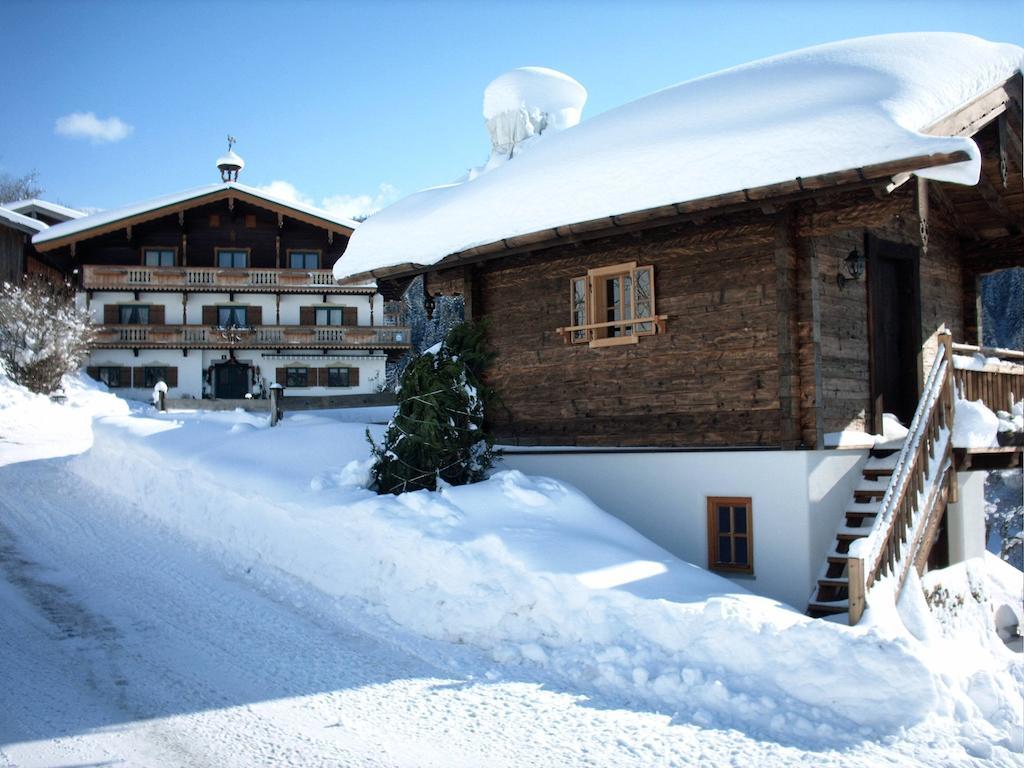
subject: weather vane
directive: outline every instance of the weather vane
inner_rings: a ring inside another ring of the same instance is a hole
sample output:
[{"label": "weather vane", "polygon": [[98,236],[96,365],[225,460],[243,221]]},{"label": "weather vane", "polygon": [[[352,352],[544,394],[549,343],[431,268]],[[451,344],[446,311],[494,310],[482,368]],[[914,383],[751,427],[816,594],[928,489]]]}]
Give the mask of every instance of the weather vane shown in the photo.
[{"label": "weather vane", "polygon": [[230,152],[232,149],[234,144],[237,143],[237,139],[233,136],[229,134],[227,137],[228,143],[228,151]]}]

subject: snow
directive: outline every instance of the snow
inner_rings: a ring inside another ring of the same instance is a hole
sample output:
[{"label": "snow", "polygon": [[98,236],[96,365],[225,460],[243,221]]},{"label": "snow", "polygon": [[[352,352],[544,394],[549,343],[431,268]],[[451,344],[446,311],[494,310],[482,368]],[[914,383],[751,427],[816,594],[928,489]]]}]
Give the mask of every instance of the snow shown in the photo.
[{"label": "snow", "polygon": [[225,166],[239,169],[239,170],[243,169],[245,164],[243,159],[236,153],[232,150],[230,150],[223,156],[217,159],[216,166],[219,168]]},{"label": "snow", "polygon": [[[25,700],[24,714],[0,719],[0,753],[20,764],[125,761],[131,764],[190,762],[172,750],[205,753],[217,765],[319,762],[339,764],[534,764],[597,765],[710,764],[919,765],[1018,762],[1013,703],[1023,689],[1011,651],[992,641],[967,665],[933,652],[923,612],[912,616],[916,634],[886,621],[855,628],[814,620],[667,554],[562,482],[500,471],[481,484],[381,498],[366,489],[367,427],[322,411],[291,414],[271,429],[265,416],[236,412],[158,412],[123,402],[84,379],[67,379],[68,405],[57,405],[0,381],[0,476],[7,492],[0,504],[0,608],[8,619],[0,646],[0,688]],[[52,639],[71,626],[71,643]],[[368,427],[378,441],[384,427]]]},{"label": "snow", "polygon": [[7,209],[27,215],[28,212],[43,213],[62,220],[77,219],[86,216],[85,212],[40,199],[26,199],[3,204]]},{"label": "snow", "polygon": [[998,446],[997,433],[999,429],[999,419],[981,400],[971,401],[965,399],[957,398],[955,408],[953,443],[957,448],[980,448]]},{"label": "snow", "polygon": [[262,190],[235,182],[227,182],[197,187],[118,208],[93,213],[73,221],[68,221],[55,225],[33,237],[33,243],[37,245],[48,241],[82,233],[101,226],[222,191],[233,190],[262,199],[273,204],[311,215],[323,220],[351,229],[358,227],[356,222],[330,213],[321,209],[291,200],[287,200],[268,194]]},{"label": "snow", "polygon": [[899,448],[907,436],[908,431],[894,414],[884,413],[883,418],[883,435],[877,435],[857,430],[845,430],[840,432],[828,433],[824,435],[825,446],[836,448]]},{"label": "snow", "polygon": [[32,234],[44,230],[49,226],[46,223],[18,213],[6,207],[0,206],[0,224],[5,224],[18,230]]},{"label": "snow", "polygon": [[917,171],[922,177],[965,184],[977,183],[981,154],[971,138],[925,135],[926,128],[1020,70],[1024,56],[1022,48],[955,33],[905,33],[847,40],[780,55],[691,80],[628,103],[561,132],[534,138],[528,152],[483,174],[414,194],[375,214],[357,230],[334,271],[338,279],[404,263],[428,265],[468,248],[564,225],[869,165],[936,153],[967,152],[969,161]]}]

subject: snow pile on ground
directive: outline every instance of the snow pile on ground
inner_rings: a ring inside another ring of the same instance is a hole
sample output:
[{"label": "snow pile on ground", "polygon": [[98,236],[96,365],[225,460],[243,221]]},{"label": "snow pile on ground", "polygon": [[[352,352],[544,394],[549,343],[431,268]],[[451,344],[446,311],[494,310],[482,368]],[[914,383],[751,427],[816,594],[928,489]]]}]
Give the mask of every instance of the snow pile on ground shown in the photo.
[{"label": "snow pile on ground", "polygon": [[810,48],[750,63],[673,86],[599,115],[560,133],[538,138],[523,156],[469,180],[419,192],[381,211],[358,228],[334,272],[340,278],[406,262],[429,265],[452,253],[549,228],[879,163],[939,153],[966,152],[971,160],[953,165],[919,170],[919,176],[966,184],[977,183],[981,153],[971,138],[924,135],[928,126],[1019,71],[1024,60],[1022,48],[955,33],[907,33],[855,39]]},{"label": "snow pile on ground", "polygon": [[956,448],[977,448],[992,447],[998,445],[997,436],[999,429],[999,418],[980,400],[973,401],[957,398],[955,408],[953,443]]}]

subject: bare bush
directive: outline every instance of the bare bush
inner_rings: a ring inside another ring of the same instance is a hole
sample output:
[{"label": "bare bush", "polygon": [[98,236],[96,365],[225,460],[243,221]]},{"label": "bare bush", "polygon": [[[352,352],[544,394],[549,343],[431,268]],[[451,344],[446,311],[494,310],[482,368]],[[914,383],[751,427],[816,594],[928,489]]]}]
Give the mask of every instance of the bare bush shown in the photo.
[{"label": "bare bush", "polygon": [[39,393],[48,393],[57,388],[63,375],[76,371],[87,356],[94,333],[87,312],[75,306],[74,293],[68,286],[60,285],[55,286],[42,279],[27,279],[22,285],[4,283],[0,291],[0,364],[13,381]]}]

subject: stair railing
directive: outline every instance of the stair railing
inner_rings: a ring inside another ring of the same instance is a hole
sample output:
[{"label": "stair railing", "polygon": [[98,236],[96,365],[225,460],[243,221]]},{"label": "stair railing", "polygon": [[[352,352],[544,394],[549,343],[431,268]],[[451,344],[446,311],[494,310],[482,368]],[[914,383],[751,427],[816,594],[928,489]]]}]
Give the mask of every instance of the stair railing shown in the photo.
[{"label": "stair railing", "polygon": [[882,578],[890,575],[895,578],[895,596],[900,595],[911,565],[923,568],[926,545],[935,531],[944,501],[957,501],[957,486],[952,461],[952,437],[955,402],[951,336],[946,328],[939,332],[939,346],[889,483],[870,531],[866,537],[851,543],[847,564],[849,624],[858,624],[866,605],[866,598],[872,587]]}]

